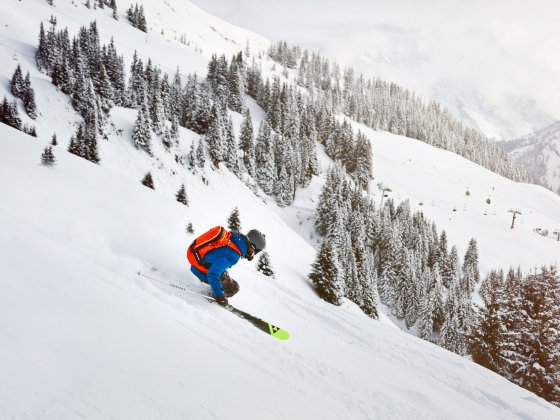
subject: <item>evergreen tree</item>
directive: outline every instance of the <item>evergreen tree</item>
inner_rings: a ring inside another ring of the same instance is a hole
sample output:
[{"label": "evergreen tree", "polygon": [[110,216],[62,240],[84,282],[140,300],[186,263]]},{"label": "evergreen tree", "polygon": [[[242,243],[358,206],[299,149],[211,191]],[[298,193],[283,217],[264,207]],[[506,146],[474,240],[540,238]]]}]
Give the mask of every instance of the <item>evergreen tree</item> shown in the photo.
[{"label": "evergreen tree", "polygon": [[518,359],[514,375],[514,381],[527,389],[548,400],[560,406],[560,341],[559,337],[560,325],[560,279],[556,267],[542,267],[539,273],[528,275],[523,284],[521,291],[522,310],[525,318],[520,334]]},{"label": "evergreen tree", "polygon": [[358,280],[362,294],[362,298],[360,307],[365,314],[374,319],[378,319],[378,302],[377,277],[374,259],[372,253],[361,248],[356,254]]},{"label": "evergreen tree", "polygon": [[28,72],[24,81],[24,91],[22,101],[23,99],[24,107],[30,118],[36,119],[37,115],[37,107],[35,101],[35,94],[30,82],[30,76]]},{"label": "evergreen tree", "polygon": [[361,133],[358,132],[355,150],[355,158],[356,162],[355,166],[354,177],[361,188],[367,190],[370,180],[373,179],[373,165],[372,161],[373,157],[371,144],[368,138]]},{"label": "evergreen tree", "polygon": [[22,130],[22,124],[20,116],[19,118],[19,113],[15,101],[10,104],[5,96],[0,107],[0,122],[10,126],[19,130]]},{"label": "evergreen tree", "polygon": [[270,277],[274,278],[275,274],[270,262],[270,258],[268,253],[266,252],[268,251],[263,251],[260,256],[257,262],[257,270],[267,276]]},{"label": "evergreen tree", "polygon": [[433,341],[435,302],[435,294],[431,286],[430,269],[428,268],[422,275],[422,282],[427,285],[427,289],[423,295],[423,298],[420,305],[418,324],[418,334],[419,338],[429,341]]},{"label": "evergreen tree", "polygon": [[179,190],[176,195],[176,200],[186,206],[188,206],[188,200],[184,184],[182,184],[180,189]]},{"label": "evergreen tree", "polygon": [[240,232],[241,230],[241,224],[239,215],[239,211],[237,207],[235,207],[231,213],[228,219],[228,229],[232,231]]},{"label": "evergreen tree", "polygon": [[[458,256],[458,252],[456,246],[452,246],[451,251],[440,267],[441,267],[441,274],[443,283],[445,287],[449,288],[454,281],[459,281],[461,275],[460,268],[460,264]],[[445,244],[448,242],[445,238]],[[440,246],[441,244],[444,242],[440,242]],[[444,251],[442,250],[442,256]]]},{"label": "evergreen tree", "polygon": [[235,56],[231,62],[228,75],[228,89],[229,93],[228,98],[228,104],[229,108],[236,112],[241,113],[243,112],[243,97],[245,88],[244,87],[243,62],[235,59]]},{"label": "evergreen tree", "polygon": [[162,143],[167,151],[172,147],[173,143],[171,135],[171,133],[168,127],[166,126],[163,132],[162,139]]},{"label": "evergreen tree", "polygon": [[323,243],[315,261],[312,266],[312,270],[309,277],[320,297],[326,301],[335,305],[341,305],[344,294],[343,280],[341,270],[339,266],[335,249],[331,240],[328,237]]},{"label": "evergreen tree", "polygon": [[239,142],[239,148],[243,153],[243,163],[246,170],[249,175],[253,177],[255,176],[255,147],[253,137],[253,128],[250,113],[248,108],[246,108],[243,115],[243,119],[241,127],[240,137]]},{"label": "evergreen tree", "polygon": [[276,178],[275,166],[272,142],[272,136],[270,126],[265,122],[260,125],[255,147],[256,179],[257,183],[264,193],[270,195],[273,193],[274,185]]},{"label": "evergreen tree", "polygon": [[464,283],[469,293],[473,293],[476,284],[478,284],[480,275],[479,273],[478,260],[478,255],[477,244],[476,240],[472,238],[469,243],[467,251],[465,255],[463,266]]},{"label": "evergreen tree", "polygon": [[72,137],[68,149],[69,152],[83,158],[95,163],[99,163],[100,159],[99,158],[97,144],[97,126],[95,120],[86,120],[78,126],[76,133]]},{"label": "evergreen tree", "polygon": [[224,125],[222,112],[215,104],[212,109],[212,118],[208,130],[204,136],[205,140],[208,145],[210,153],[210,158],[214,166],[218,167],[220,162],[224,161],[224,152],[226,148],[226,143],[224,133]]},{"label": "evergreen tree", "polygon": [[225,150],[224,148],[224,160],[227,166],[234,174],[239,175],[239,169],[237,155],[237,143],[234,135],[233,128],[233,122],[231,117],[225,122],[224,133],[225,138],[224,141]]},{"label": "evergreen tree", "polygon": [[205,142],[201,140],[198,141],[198,143],[196,151],[196,158],[197,166],[200,168],[204,168],[206,160],[206,153],[204,145]]},{"label": "evergreen tree", "polygon": [[466,355],[466,337],[463,319],[461,319],[461,307],[462,303],[461,286],[459,282],[459,279],[455,278],[450,286],[449,293],[445,308],[444,321],[441,330],[440,345],[448,350],[460,355]]},{"label": "evergreen tree", "polygon": [[192,170],[196,169],[195,168],[196,163],[196,154],[194,146],[194,142],[191,142],[191,144],[189,152],[187,156],[187,160],[188,168]]},{"label": "evergreen tree", "polygon": [[[281,165],[280,168],[275,186],[276,200],[277,204],[281,207],[284,207],[292,203],[295,193],[295,183],[293,178],[293,174],[287,169],[286,165]],[[276,134],[275,137],[277,139],[280,137]]]},{"label": "evergreen tree", "polygon": [[147,33],[147,24],[142,4],[139,8],[138,4],[134,4],[134,8],[132,4],[127,11],[127,18],[132,25],[134,27],[142,31]]},{"label": "evergreen tree", "polygon": [[41,156],[41,163],[46,166],[53,166],[55,163],[55,157],[52,151],[52,147],[50,146],[46,146],[48,147],[45,147],[44,151]]},{"label": "evergreen tree", "polygon": [[334,224],[335,219],[337,215],[337,210],[341,201],[341,188],[343,180],[342,169],[337,163],[328,171],[327,178],[320,195],[316,211],[315,227],[320,235],[326,236],[329,232],[329,230]]},{"label": "evergreen tree", "polygon": [[12,94],[17,98],[23,99],[25,90],[24,85],[24,81],[19,63],[12,77],[10,86]]},{"label": "evergreen tree", "polygon": [[485,293],[482,295],[484,304],[484,308],[479,308],[473,331],[468,340],[468,348],[473,361],[497,373],[502,373],[504,368],[504,361],[502,360],[501,347],[502,332],[504,328],[504,324],[501,310],[503,272],[501,276],[495,272],[491,272],[483,283],[485,288]]},{"label": "evergreen tree", "polygon": [[48,70],[48,50],[49,46],[47,44],[47,39],[45,34],[43,22],[41,20],[40,27],[40,31],[39,36],[38,47],[35,53],[35,57],[38,69],[41,71],[45,69]]},{"label": "evergreen tree", "polygon": [[430,297],[433,307],[432,317],[433,315],[433,331],[439,331],[444,321],[445,302],[444,291],[445,289],[439,271],[439,265],[436,263],[433,268],[429,272],[430,276],[429,280],[430,286]]},{"label": "evergreen tree", "polygon": [[51,145],[53,146],[57,146],[58,144],[56,133],[54,133],[51,140]]},{"label": "evergreen tree", "polygon": [[151,134],[150,130],[149,121],[146,115],[146,112],[144,108],[141,108],[138,112],[137,118],[134,126],[132,139],[136,148],[142,150],[143,150],[151,156],[152,156],[151,145]]},{"label": "evergreen tree", "polygon": [[155,190],[153,181],[152,176],[150,172],[148,172],[141,181],[141,183],[147,187]]}]

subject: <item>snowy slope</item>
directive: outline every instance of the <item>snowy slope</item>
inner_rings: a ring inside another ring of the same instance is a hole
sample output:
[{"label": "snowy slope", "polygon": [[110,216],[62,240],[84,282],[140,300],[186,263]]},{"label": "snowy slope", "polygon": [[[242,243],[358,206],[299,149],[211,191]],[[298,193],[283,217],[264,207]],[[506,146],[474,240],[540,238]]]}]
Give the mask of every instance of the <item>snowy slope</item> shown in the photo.
[{"label": "snowy slope", "polygon": [[[63,96],[34,68],[33,51],[40,21],[55,13],[60,27],[69,26],[72,33],[95,18],[105,43],[113,36],[118,49],[129,61],[135,49],[172,73],[179,63],[183,74],[194,71],[204,73],[211,52],[236,52],[248,42],[266,46],[266,40],[211,17],[182,0],[145,3],[146,14],[153,31],[147,35],[131,27],[121,15],[130,2],[119,2],[121,20],[115,24],[108,10],[96,11],[58,0],[55,9],[38,0],[8,3],[1,13],[0,52],[2,60],[0,94],[7,94],[9,78],[18,62],[31,74],[40,113],[37,140],[0,124],[0,361],[0,418],[252,418],[465,418],[464,413],[483,418],[558,418],[560,411],[541,399],[486,370],[433,345],[401,333],[387,320],[374,322],[348,303],[338,309],[319,300],[306,278],[315,255],[310,217],[324,178],[315,178],[308,189],[299,191],[295,205],[281,210],[268,198],[258,197],[227,171],[208,171],[206,186],[198,175],[190,174],[154,141],[155,160],[132,147],[130,135],[137,111],[120,108],[111,110],[109,139],[100,143],[101,165],[94,165],[65,152],[74,121],[79,119]],[[515,184],[454,155],[405,138],[361,129],[374,139],[375,178],[391,186],[396,200],[410,197],[413,207],[421,206],[462,252],[471,236],[478,238],[482,270],[519,263],[525,268],[557,259],[558,243],[530,232],[535,223],[549,228],[558,223],[559,198],[539,187]],[[291,339],[280,343],[217,307],[183,294],[177,289],[136,276],[138,269],[156,278],[196,290],[207,290],[189,273],[184,253],[194,236],[185,232],[186,223],[192,222],[196,234],[213,225],[224,224],[233,207],[239,207],[243,229],[257,228],[266,232],[276,279],[263,277],[246,261],[232,269],[232,276],[240,281],[242,290],[231,303],[289,330]],[[39,165],[41,152],[55,130],[61,143],[54,150],[58,163],[53,169]],[[514,231],[509,230],[507,207],[516,205],[525,213]],[[199,136],[181,128],[180,150],[184,155]],[[191,206],[185,207],[176,202],[173,195],[184,182]],[[185,46],[172,38],[186,27],[197,45]],[[254,102],[248,99],[255,127],[265,114]],[[139,181],[150,169],[157,191],[144,188]],[[484,201],[489,193],[493,201],[488,210]],[[330,162],[322,155],[321,164],[325,170]],[[234,123],[239,127],[240,115],[233,113]],[[463,195],[468,186],[472,196]]]},{"label": "snowy slope", "polygon": [[[186,208],[162,192],[154,191],[111,171],[56,149],[59,164],[51,169],[38,164],[42,145],[21,133],[1,125],[2,158],[0,191],[0,223],[3,234],[0,240],[0,342],[0,376],[0,410],[3,418],[224,418],[345,418],[462,418],[466,417],[556,419],[560,410],[502,378],[436,346],[401,333],[389,325],[368,319],[350,304],[338,309],[317,299],[304,277],[315,252],[238,182],[215,173],[209,183],[223,199],[211,208],[203,201]],[[141,269],[158,278],[197,290],[203,288],[187,271],[183,253],[192,236],[183,232],[186,219],[201,227],[224,221],[232,202],[242,204],[242,222],[247,226],[265,227],[278,280],[266,279],[245,262],[233,268],[232,275],[240,280],[243,291],[231,302],[291,331],[290,341],[279,342],[219,308],[167,286],[138,278],[134,273]],[[188,185],[191,197],[209,196],[208,190],[199,181]]]},{"label": "snowy slope", "polygon": [[[387,133],[376,133],[364,126],[355,124],[359,129],[373,138],[375,182],[380,182],[394,190],[389,194],[398,201],[409,198],[412,208],[423,211],[429,218],[435,221],[440,229],[445,229],[463,257],[470,237],[477,238],[480,260],[480,267],[483,274],[494,268],[520,265],[524,271],[540,265],[560,262],[560,245],[553,236],[543,237],[532,231],[539,227],[552,231],[560,226],[560,197],[542,187],[514,182],[477,165],[453,153],[432,147],[419,141]],[[515,228],[511,230],[512,209],[521,211],[522,215],[516,219]],[[376,190],[376,200],[381,200],[380,192]]]}]

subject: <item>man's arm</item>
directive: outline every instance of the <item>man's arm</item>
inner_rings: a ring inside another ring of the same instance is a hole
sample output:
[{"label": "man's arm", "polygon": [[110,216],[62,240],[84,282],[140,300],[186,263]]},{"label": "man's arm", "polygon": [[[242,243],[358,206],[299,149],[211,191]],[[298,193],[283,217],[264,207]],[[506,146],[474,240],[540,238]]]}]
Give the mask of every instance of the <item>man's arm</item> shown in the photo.
[{"label": "man's arm", "polygon": [[220,278],[224,271],[225,271],[234,265],[238,262],[240,258],[238,254],[233,251],[234,256],[229,256],[225,255],[221,257],[216,259],[212,264],[207,274],[208,282],[212,289],[213,293],[215,297],[224,296],[224,292],[220,280]]}]

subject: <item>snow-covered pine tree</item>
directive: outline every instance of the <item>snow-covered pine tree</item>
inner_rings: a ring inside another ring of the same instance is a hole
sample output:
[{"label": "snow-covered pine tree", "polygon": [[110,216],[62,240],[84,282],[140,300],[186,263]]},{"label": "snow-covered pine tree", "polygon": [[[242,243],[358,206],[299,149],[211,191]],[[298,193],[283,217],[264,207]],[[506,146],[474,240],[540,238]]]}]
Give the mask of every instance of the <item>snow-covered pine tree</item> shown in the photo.
[{"label": "snow-covered pine tree", "polygon": [[[395,306],[398,298],[396,289],[399,281],[396,273],[402,272],[400,256],[403,255],[403,245],[398,222],[391,224],[388,207],[386,207],[382,222],[382,227],[379,251],[379,270],[378,283],[379,293],[381,301],[391,307]],[[395,308],[396,313],[400,312],[398,308]]]},{"label": "snow-covered pine tree", "polygon": [[46,146],[41,156],[41,163],[46,166],[52,166],[55,164],[56,160],[54,155],[52,151],[52,146]]},{"label": "snow-covered pine tree", "polygon": [[444,288],[439,269],[439,265],[437,262],[430,270],[429,274],[430,276],[430,291],[433,310],[432,314],[433,316],[433,331],[440,331],[442,325],[444,320],[445,302],[445,288]]},{"label": "snow-covered pine tree", "polygon": [[369,183],[373,178],[373,165],[372,161],[373,157],[371,143],[365,135],[359,132],[356,137],[355,157],[356,159],[355,170],[353,176],[359,186],[363,189],[367,190]]},{"label": "snow-covered pine tree", "polygon": [[194,170],[195,169],[196,161],[196,154],[194,144],[194,142],[191,142],[189,152],[187,155],[187,166],[190,170]]},{"label": "snow-covered pine tree", "polygon": [[253,127],[251,118],[250,113],[248,108],[246,108],[243,114],[243,120],[241,126],[240,136],[239,143],[239,148],[243,153],[243,164],[248,174],[253,177],[255,176],[255,148],[253,136]]},{"label": "snow-covered pine tree", "polygon": [[193,223],[189,222],[186,227],[186,231],[191,234],[194,233],[194,229],[192,224]]},{"label": "snow-covered pine tree", "polygon": [[503,272],[492,271],[488,275],[480,288],[485,292],[480,294],[483,300],[484,307],[478,309],[478,314],[475,320],[475,327],[468,339],[468,349],[473,361],[497,373],[502,374],[504,367],[504,363],[501,345],[502,334],[505,327],[503,320],[503,315],[501,310],[503,295]]},{"label": "snow-covered pine tree", "polygon": [[165,127],[162,135],[162,143],[166,150],[169,151],[170,148],[172,147],[173,143],[170,130],[169,129],[166,125]]},{"label": "snow-covered pine tree", "polygon": [[151,172],[148,172],[141,181],[141,183],[147,187],[155,190],[155,189]]},{"label": "snow-covered pine tree", "polygon": [[275,273],[271,264],[269,255],[267,251],[262,251],[262,252],[257,262],[257,270],[267,276],[270,277],[274,278],[275,277]]},{"label": "snow-covered pine tree", "polygon": [[260,125],[255,147],[256,179],[258,185],[263,190],[265,194],[271,195],[274,189],[274,185],[276,178],[274,156],[272,144],[272,135],[270,127],[266,121]]},{"label": "snow-covered pine tree", "polygon": [[15,102],[9,103],[6,97],[4,97],[1,105],[0,106],[0,122],[10,126],[17,129],[21,131],[22,129],[22,123],[17,109],[17,105]]},{"label": "snow-covered pine tree", "polygon": [[49,64],[48,60],[49,56],[49,49],[48,40],[45,33],[43,22],[41,20],[40,27],[39,36],[38,47],[35,53],[35,57],[38,69],[41,71],[45,70],[49,71]]},{"label": "snow-covered pine tree", "polygon": [[171,123],[170,136],[172,143],[178,146],[179,144],[179,140],[180,136],[178,118],[174,114],[171,119]]},{"label": "snow-covered pine tree", "polygon": [[21,68],[19,64],[18,64],[13,74],[10,85],[11,93],[16,97],[22,99],[25,91],[24,86],[24,81]]},{"label": "snow-covered pine tree", "polygon": [[225,131],[224,120],[224,111],[216,105],[213,105],[212,110],[212,115],[209,126],[204,138],[208,146],[212,163],[216,167],[218,167],[220,162],[224,161],[224,156],[226,148],[226,141],[224,131]]},{"label": "snow-covered pine tree", "polygon": [[126,95],[126,102],[127,106],[139,109],[147,102],[147,83],[145,79],[144,67],[141,59],[138,58],[136,50],[135,50],[130,70],[130,77],[128,85],[128,89]]},{"label": "snow-covered pine tree", "polygon": [[418,315],[418,337],[427,341],[433,342],[435,304],[435,294],[431,285],[431,272],[428,267],[421,275],[420,281],[425,287],[424,294],[423,292]]},{"label": "snow-covered pine tree", "polygon": [[51,145],[53,146],[57,146],[58,144],[56,133],[54,133],[51,140]]},{"label": "snow-covered pine tree", "polygon": [[464,283],[467,288],[469,293],[474,293],[475,285],[478,284],[480,276],[478,264],[478,256],[477,243],[475,239],[471,238],[464,258],[463,269]]},{"label": "snow-covered pine tree", "polygon": [[132,139],[135,147],[138,149],[143,150],[151,156],[152,156],[151,145],[151,133],[148,118],[144,107],[141,107],[138,112],[133,131]]},{"label": "snow-covered pine tree", "polygon": [[113,101],[116,106],[123,106],[126,102],[126,82],[125,69],[123,57],[118,55],[114,44],[113,37],[108,46],[104,50],[103,59],[105,68],[108,76],[111,83],[113,96]]},{"label": "snow-covered pine tree", "polygon": [[181,116],[182,98],[183,85],[179,67],[177,67],[176,71],[173,77],[173,80],[170,86],[169,97],[170,117],[176,116],[179,120]]},{"label": "snow-covered pine tree", "polygon": [[[282,164],[280,167],[275,185],[276,203],[281,207],[287,206],[292,203],[294,198],[295,192],[295,183],[292,172],[288,170],[285,164]],[[274,137],[276,139],[281,139],[276,133]]]},{"label": "snow-covered pine tree", "polygon": [[362,295],[361,303],[360,307],[365,314],[374,319],[378,319],[378,299],[376,265],[372,253],[368,250],[361,248],[356,252],[357,270],[358,279]]},{"label": "snow-covered pine tree", "polygon": [[338,262],[338,258],[332,242],[330,238],[326,238],[321,247],[315,261],[312,266],[312,270],[309,277],[320,297],[324,300],[335,305],[341,305],[344,294],[344,288],[342,274]]},{"label": "snow-covered pine tree", "polygon": [[229,69],[228,78],[228,88],[229,92],[228,103],[229,108],[234,111],[239,113],[243,113],[243,96],[245,91],[244,72],[242,56],[238,54],[232,58]]},{"label": "snow-covered pine tree", "polygon": [[200,139],[197,146],[196,151],[196,163],[199,168],[204,168],[206,161],[206,157],[205,142],[201,139]]},{"label": "snow-covered pine tree", "polygon": [[188,199],[184,184],[182,184],[176,195],[176,200],[186,206],[188,206]]},{"label": "snow-covered pine tree", "polygon": [[445,307],[444,319],[441,331],[439,345],[450,351],[460,355],[466,355],[466,341],[465,332],[463,328],[463,321],[461,318],[462,292],[459,278],[455,277],[449,288],[449,293]]},{"label": "snow-covered pine tree", "polygon": [[127,18],[132,25],[134,27],[142,31],[147,33],[147,23],[144,12],[143,5],[138,6],[137,2],[133,7],[131,3],[131,5],[127,12]]},{"label": "snow-covered pine tree", "polygon": [[350,300],[359,306],[363,306],[363,299],[362,282],[360,282],[358,271],[358,267],[354,251],[350,248],[349,235],[346,235],[346,239],[348,240],[347,245],[343,248],[339,250],[340,259],[343,263],[344,282],[345,296]]},{"label": "snow-covered pine tree", "polygon": [[230,214],[227,221],[229,230],[240,232],[241,230],[241,224],[240,220],[239,211],[237,207],[235,207]]},{"label": "snow-covered pine tree", "polygon": [[23,100],[24,107],[26,111],[30,118],[36,119],[37,115],[37,106],[35,100],[35,94],[33,89],[31,85],[29,72],[28,72],[24,81],[24,88],[22,100]]},{"label": "snow-covered pine tree", "polygon": [[224,131],[224,137],[225,135],[224,144],[224,160],[226,165],[230,171],[239,176],[240,172],[239,163],[237,157],[237,142],[235,138],[233,127],[233,122],[230,116],[225,122]]},{"label": "snow-covered pine tree", "polygon": [[341,196],[341,188],[343,184],[343,176],[342,169],[338,163],[335,163],[328,172],[326,181],[321,191],[316,210],[316,214],[315,227],[320,235],[326,236],[334,224],[339,203],[342,203]]},{"label": "snow-covered pine tree", "polygon": [[207,79],[210,85],[211,92],[216,105],[224,110],[228,108],[229,93],[228,78],[228,65],[226,57],[223,54],[219,57],[214,54],[209,61]]},{"label": "snow-covered pine tree", "polygon": [[95,121],[85,120],[84,122],[79,124],[75,134],[72,137],[68,149],[69,152],[83,158],[95,163],[99,163],[100,159],[99,158],[97,146],[97,126]]},{"label": "snow-covered pine tree", "polygon": [[555,404],[560,406],[560,341],[559,337],[560,325],[560,278],[556,267],[542,267],[538,273],[530,274],[524,279],[521,291],[521,312],[524,316],[522,326],[517,332],[519,337],[516,357],[518,358],[515,371],[511,371],[514,382]]}]

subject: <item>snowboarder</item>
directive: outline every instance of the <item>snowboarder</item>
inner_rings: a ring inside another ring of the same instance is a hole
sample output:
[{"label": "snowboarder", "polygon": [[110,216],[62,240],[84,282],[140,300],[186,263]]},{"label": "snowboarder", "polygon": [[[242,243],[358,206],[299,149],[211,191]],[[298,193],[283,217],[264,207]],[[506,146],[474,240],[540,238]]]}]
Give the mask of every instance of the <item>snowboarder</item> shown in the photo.
[{"label": "snowboarder", "polygon": [[187,250],[187,258],[191,265],[191,272],[196,275],[199,280],[210,285],[212,289],[212,293],[217,302],[222,305],[228,305],[227,298],[236,294],[239,290],[239,284],[229,276],[227,270],[237,263],[242,258],[251,261],[257,253],[263,250],[266,245],[265,235],[253,228],[245,235],[235,231],[229,231],[223,227],[216,226],[194,240]]}]

